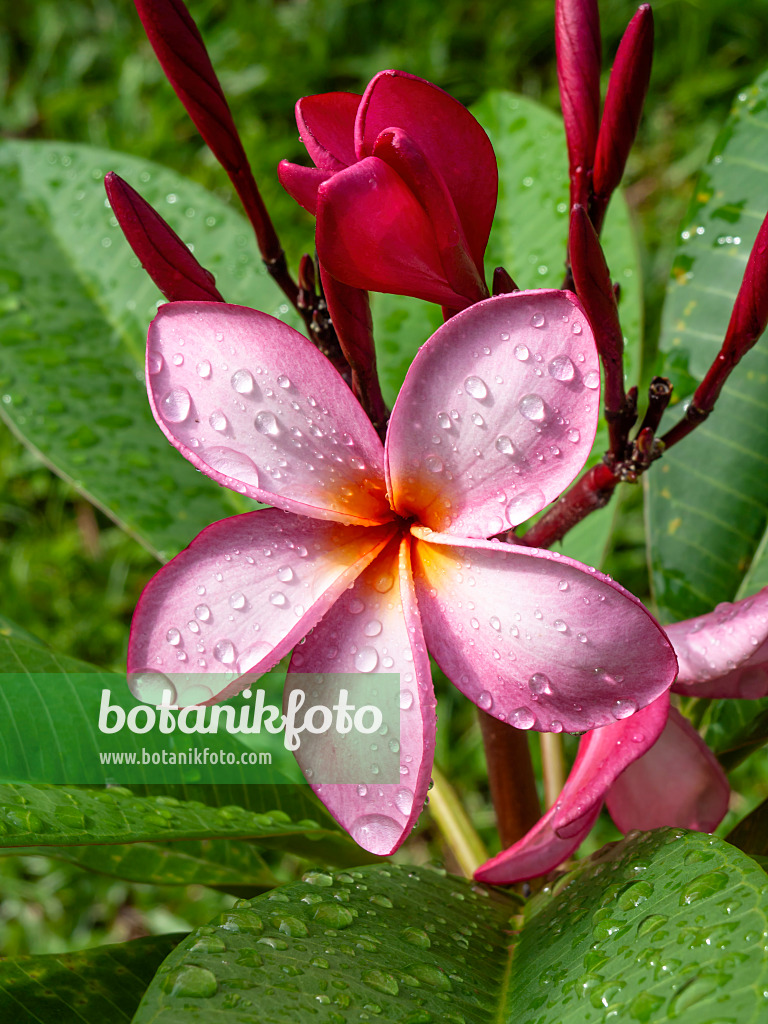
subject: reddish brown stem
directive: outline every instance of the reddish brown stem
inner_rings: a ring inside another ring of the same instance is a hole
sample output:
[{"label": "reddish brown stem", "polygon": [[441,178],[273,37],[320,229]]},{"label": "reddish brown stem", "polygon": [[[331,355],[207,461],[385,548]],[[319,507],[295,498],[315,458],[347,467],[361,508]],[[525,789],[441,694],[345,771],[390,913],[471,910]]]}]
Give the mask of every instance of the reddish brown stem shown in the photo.
[{"label": "reddish brown stem", "polygon": [[587,515],[607,505],[621,477],[610,467],[604,463],[599,463],[586,472],[527,532],[521,541],[528,546],[546,548],[560,540],[567,532]]},{"label": "reddish brown stem", "polygon": [[526,733],[497,719],[483,711],[478,710],[487,762],[491,795],[497,819],[497,825],[503,849],[507,848],[522,838],[539,819],[541,812],[534,777]]}]

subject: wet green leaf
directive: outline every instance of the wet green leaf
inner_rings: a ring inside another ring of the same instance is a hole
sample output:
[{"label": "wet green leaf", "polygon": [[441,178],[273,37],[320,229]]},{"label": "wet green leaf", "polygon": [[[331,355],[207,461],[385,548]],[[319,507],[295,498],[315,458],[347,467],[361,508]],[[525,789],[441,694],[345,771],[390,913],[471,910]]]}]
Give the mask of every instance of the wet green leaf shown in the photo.
[{"label": "wet green leaf", "polygon": [[[768,582],[768,349],[763,338],[732,374],[709,419],[654,466],[647,478],[649,532],[654,588],[664,621],[695,616],[711,610],[718,602],[752,594]],[[678,249],[664,312],[660,345],[664,357],[659,371],[673,380],[677,403],[690,396],[719,350],[754,238],[766,212],[768,189],[768,75],[762,75],[752,87],[741,94],[699,180]],[[674,422],[674,414],[665,418],[665,428]]]},{"label": "wet green leaf", "polygon": [[184,935],[176,934],[137,939],[133,941],[64,954],[10,957],[0,960],[0,1019],[15,1024],[93,1024],[129,1022],[138,1003],[159,965]]}]

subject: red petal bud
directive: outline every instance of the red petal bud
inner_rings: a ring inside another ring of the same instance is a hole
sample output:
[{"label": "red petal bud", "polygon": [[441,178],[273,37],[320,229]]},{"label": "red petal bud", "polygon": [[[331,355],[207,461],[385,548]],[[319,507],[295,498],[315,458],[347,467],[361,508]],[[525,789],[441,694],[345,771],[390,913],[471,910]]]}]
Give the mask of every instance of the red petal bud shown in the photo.
[{"label": "red petal bud", "polygon": [[171,301],[191,300],[224,301],[216,288],[213,275],[201,266],[181,239],[158,213],[129,185],[114,172],[105,176],[105,187],[112,210],[128,242],[144,268],[161,292]]},{"label": "red petal bud", "polygon": [[228,174],[242,202],[255,231],[262,256],[268,263],[281,257],[281,247],[256,185],[229,108],[199,31],[182,0],[135,0],[135,5],[149,40],[168,79],[205,141]]},{"label": "red petal bud", "polygon": [[624,171],[627,157],[635,138],[651,73],[654,31],[652,11],[649,5],[643,4],[631,20],[619,46],[610,78],[597,144],[593,181],[594,192],[602,201],[603,211],[611,194],[619,184]]},{"label": "red petal bud", "polygon": [[610,275],[598,237],[584,207],[578,205],[573,208],[570,222],[569,245],[570,264],[577,293],[584,307],[593,329],[598,350],[605,370],[604,389],[604,403],[607,414],[618,413],[623,409],[625,397],[623,381],[623,338]]},{"label": "red petal bud", "polygon": [[557,0],[555,12],[556,47],[561,101],[568,146],[571,181],[571,203],[579,202],[586,204],[588,197],[588,176],[592,169],[598,132],[600,102],[601,40],[598,8],[596,0]]}]

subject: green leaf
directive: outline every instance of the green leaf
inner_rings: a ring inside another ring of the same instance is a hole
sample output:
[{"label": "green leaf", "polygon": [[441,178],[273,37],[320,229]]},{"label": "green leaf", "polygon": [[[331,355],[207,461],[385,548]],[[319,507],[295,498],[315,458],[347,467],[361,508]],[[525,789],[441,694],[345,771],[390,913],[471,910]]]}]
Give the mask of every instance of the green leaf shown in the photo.
[{"label": "green leaf", "polygon": [[705,741],[727,771],[731,771],[753,752],[768,742],[768,699],[752,700],[722,699],[709,701],[699,724],[704,728],[703,735]]},{"label": "green leaf", "polygon": [[15,1024],[95,1024],[129,1022],[143,994],[159,965],[183,936],[177,934],[150,937],[73,953],[5,958],[0,961],[0,1019]]},{"label": "green leaf", "polygon": [[195,932],[166,960],[136,1013],[135,1024],[182,1022],[196,1010],[201,1019],[295,1024],[315,1019],[338,1023],[363,1019],[404,1022],[438,1021],[451,1024],[493,1021],[509,960],[510,921],[520,904],[508,895],[425,869],[388,864],[335,875],[311,873],[304,882],[287,886],[270,895],[237,904],[236,908]]},{"label": "green leaf", "polygon": [[439,1021],[460,1024],[588,1024],[617,1019],[653,1024],[679,1019],[689,1024],[730,1021],[753,1024],[763,1020],[768,966],[763,950],[768,881],[764,872],[741,852],[713,837],[667,829],[624,840],[602,851],[532,899],[521,917],[520,903],[506,893],[419,868],[388,864],[332,875],[313,872],[302,882],[244,902],[190,935],[166,960],[137,1010],[135,1024],[180,1024],[197,1012],[199,1019],[278,1024],[297,1024],[318,1018],[341,1024],[366,1018],[413,1024]]},{"label": "green leaf", "polygon": [[216,887],[228,892],[238,892],[244,887],[254,891],[270,889],[279,883],[254,845],[244,841],[232,842],[225,840],[190,840],[164,843],[135,843],[126,845],[114,844],[100,846],[50,847],[42,851],[39,847],[23,847],[0,851],[0,855],[40,855],[41,851],[47,856],[73,864],[85,870],[132,882],[162,886],[195,884]]},{"label": "green leaf", "polygon": [[[709,419],[661,459],[647,476],[649,539],[655,592],[663,617],[672,620],[703,614],[719,602],[747,595],[768,584],[768,353],[764,338],[746,357],[730,377]],[[664,355],[660,372],[673,380],[677,402],[691,394],[718,353],[752,244],[765,214],[768,185],[768,75],[763,75],[738,101],[715,145],[698,185],[677,253],[663,317],[660,346]]]},{"label": "green leaf", "polygon": [[[727,837],[727,841],[751,856],[764,862],[768,857],[768,800],[765,800],[735,826]],[[765,871],[765,863],[761,864]]]},{"label": "green leaf", "polygon": [[276,315],[286,316],[276,287],[266,275],[244,218],[199,186],[144,160],[77,144],[11,140],[0,144],[0,413],[12,429],[58,473],[161,558],[169,558],[213,521],[257,505],[221,488],[193,468],[165,441],[149,410],[143,378],[145,335],[160,296],[126,244],[106,203],[102,180],[106,171],[115,170],[138,188],[195,250],[201,261],[218,276],[221,291],[229,301],[251,305]]},{"label": "green leaf", "polygon": [[766,874],[741,852],[713,837],[668,828],[630,838],[605,848],[530,902],[515,954],[509,1006],[515,1011],[502,1019],[515,1024],[575,1024],[613,1020],[658,1024],[679,1019],[688,1024],[731,1021],[752,1024],[764,1020],[768,966],[763,947],[768,888]]}]

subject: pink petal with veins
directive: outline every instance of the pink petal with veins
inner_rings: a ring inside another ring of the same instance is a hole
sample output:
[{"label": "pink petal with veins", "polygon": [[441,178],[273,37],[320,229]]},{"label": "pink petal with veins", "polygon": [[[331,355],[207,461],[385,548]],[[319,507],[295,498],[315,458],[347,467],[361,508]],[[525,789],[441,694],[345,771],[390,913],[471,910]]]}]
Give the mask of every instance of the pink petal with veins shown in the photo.
[{"label": "pink petal with veins", "polygon": [[702,697],[738,697],[747,699],[765,696],[768,690],[768,587],[755,595],[733,603],[721,603],[713,612],[665,627],[678,657],[679,674],[673,688],[675,692]]},{"label": "pink petal with veins", "polygon": [[607,807],[616,825],[625,832],[635,829],[645,830],[667,826],[677,826],[705,832],[713,832],[727,812],[730,792],[728,782],[717,760],[693,727],[676,709],[670,708],[667,725],[658,741],[644,756],[629,766],[613,785],[606,796]]},{"label": "pink petal with veins", "polygon": [[[393,852],[406,839],[419,816],[428,790],[434,751],[435,723],[435,700],[410,569],[410,536],[393,539],[385,550],[372,562],[293,654],[285,693],[293,686],[301,688],[302,673],[363,673],[370,675],[371,693],[382,686],[381,673],[399,673],[400,734],[399,738],[400,780],[360,786],[349,783],[312,785],[330,812],[363,848],[382,856]],[[336,749],[330,732],[312,738],[314,745],[302,744],[295,754],[302,768],[327,777],[344,772],[343,748]],[[389,742],[376,735],[376,743]],[[376,753],[370,753],[370,761],[376,761]]]},{"label": "pink petal with veins", "polygon": [[661,695],[670,685],[677,671],[673,650],[660,627],[637,599],[606,576],[550,551],[501,544],[497,541],[463,540],[412,526],[412,533],[418,538],[412,558],[424,633],[431,653],[448,677],[469,699],[494,716],[520,728],[577,732],[623,720]]},{"label": "pink petal with veins", "polygon": [[604,801],[606,793],[621,773],[653,746],[665,728],[669,707],[669,695],[668,690],[649,705],[628,718],[588,732],[581,738],[577,757],[561,794],[555,806],[556,810],[552,824],[558,835],[563,838],[582,831],[585,818]]},{"label": "pink petal with veins", "polygon": [[438,531],[483,539],[523,522],[558,496],[582,468],[591,448],[599,415],[599,371],[596,347],[589,324],[574,294],[555,290],[526,292],[497,296],[469,308],[445,323],[417,353],[393,410],[386,443],[388,483],[396,511]]},{"label": "pink petal with veins", "polygon": [[481,866],[474,874],[474,878],[478,881],[490,884],[509,884],[542,875],[554,869],[576,851],[591,830],[599,815],[601,807],[599,803],[589,814],[580,830],[567,838],[562,838],[557,835],[552,826],[555,808],[550,809],[522,839]]},{"label": "pink petal with veins", "polygon": [[498,181],[496,161],[491,143],[482,127],[463,105],[435,85],[402,71],[389,70],[378,73],[368,85],[359,106],[355,131],[355,145],[358,159],[370,156],[379,133],[389,128],[400,128],[411,136],[443,179],[453,200],[475,263],[481,269],[496,204]]},{"label": "pink petal with veins", "polygon": [[330,172],[311,167],[306,167],[283,160],[278,165],[277,172],[280,183],[283,187],[296,202],[313,215],[316,215],[317,199],[317,192],[320,185],[330,177]]},{"label": "pink petal with veins", "polygon": [[132,622],[127,667],[133,691],[141,698],[157,695],[170,686],[176,704],[199,704],[221,700],[244,689],[255,678],[275,665],[311,628],[388,542],[395,526],[365,528],[292,516],[277,509],[264,509],[214,523],[151,579],[140,597]]},{"label": "pink petal with veins", "polygon": [[218,303],[181,302],[164,305],[150,327],[147,356],[148,391],[154,416],[167,438],[192,464],[218,482],[250,497],[307,516],[365,525],[392,519],[383,487],[383,447],[371,424],[342,378],[306,337],[271,316],[246,308]]},{"label": "pink petal with veins", "polygon": [[405,294],[457,308],[463,308],[475,295],[466,298],[453,291],[447,283],[433,229],[424,209],[399,175],[380,159],[371,156],[336,174],[320,186],[318,193],[316,242],[320,261],[335,278],[351,286],[365,290]]},{"label": "pink petal with veins", "polygon": [[347,92],[335,92],[304,97],[296,103],[295,112],[300,136],[316,166],[326,171],[335,172],[355,162],[354,135],[355,120],[361,96]]}]

